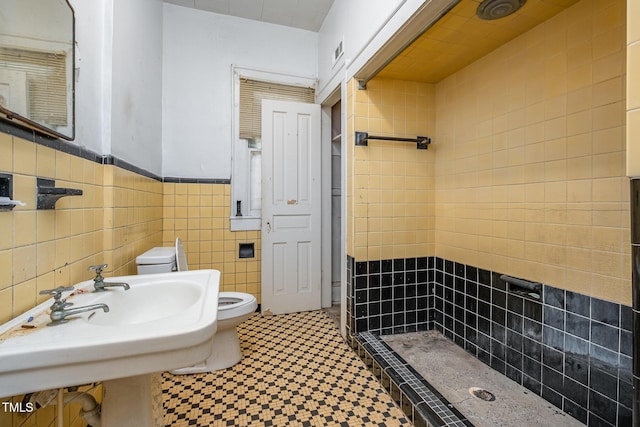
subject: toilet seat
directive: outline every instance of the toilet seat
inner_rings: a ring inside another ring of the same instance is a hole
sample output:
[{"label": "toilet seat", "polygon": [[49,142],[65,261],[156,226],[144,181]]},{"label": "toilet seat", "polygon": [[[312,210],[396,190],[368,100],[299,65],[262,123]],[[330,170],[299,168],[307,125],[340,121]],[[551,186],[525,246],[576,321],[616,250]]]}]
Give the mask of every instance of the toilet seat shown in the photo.
[{"label": "toilet seat", "polygon": [[219,296],[218,311],[218,319],[221,320],[243,316],[254,312],[256,308],[256,299],[253,295],[236,292],[220,292]]},{"label": "toilet seat", "polygon": [[[218,302],[218,320],[225,320],[240,317],[252,313],[257,307],[256,299],[253,295],[239,292],[220,292]],[[178,237],[175,244],[175,256],[178,271],[188,271],[188,265],[184,248],[181,239]]]}]

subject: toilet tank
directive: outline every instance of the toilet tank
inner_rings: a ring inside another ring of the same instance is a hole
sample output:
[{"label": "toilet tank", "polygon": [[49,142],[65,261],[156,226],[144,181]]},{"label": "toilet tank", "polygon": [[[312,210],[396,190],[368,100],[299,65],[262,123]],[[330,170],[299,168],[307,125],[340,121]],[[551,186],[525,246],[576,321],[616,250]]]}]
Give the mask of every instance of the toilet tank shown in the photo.
[{"label": "toilet tank", "polygon": [[171,247],[155,247],[136,257],[137,271],[138,274],[145,274],[164,273],[171,272],[176,270],[176,261],[175,248]]}]

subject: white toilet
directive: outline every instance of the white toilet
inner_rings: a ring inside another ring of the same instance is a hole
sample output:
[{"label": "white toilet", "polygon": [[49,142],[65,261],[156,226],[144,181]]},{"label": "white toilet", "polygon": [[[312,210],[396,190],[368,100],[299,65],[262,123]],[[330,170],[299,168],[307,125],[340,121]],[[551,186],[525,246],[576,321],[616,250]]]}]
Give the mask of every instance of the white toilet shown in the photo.
[{"label": "white toilet", "polygon": [[177,270],[176,261],[176,250],[171,247],[154,247],[136,258],[137,270],[137,274],[151,274],[175,271]]},{"label": "white toilet", "polygon": [[[187,374],[207,372],[213,372],[217,370],[228,368],[239,362],[242,358],[237,330],[238,325],[249,318],[256,311],[257,305],[256,298],[250,294],[235,292],[219,292],[217,331],[213,339],[212,354],[204,361],[198,365],[177,369],[170,372],[174,374]],[[136,258],[138,274],[146,274],[189,270],[184,249],[181,240],[177,237],[175,248],[167,247],[154,247]]]}]

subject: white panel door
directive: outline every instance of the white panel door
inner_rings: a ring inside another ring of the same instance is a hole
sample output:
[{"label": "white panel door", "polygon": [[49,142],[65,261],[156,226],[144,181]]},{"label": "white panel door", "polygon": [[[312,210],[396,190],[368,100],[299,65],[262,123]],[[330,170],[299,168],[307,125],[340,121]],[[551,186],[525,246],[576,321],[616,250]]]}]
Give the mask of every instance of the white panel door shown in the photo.
[{"label": "white panel door", "polygon": [[320,105],[291,102],[263,100],[262,111],[262,311],[277,314],[321,309],[321,164]]}]

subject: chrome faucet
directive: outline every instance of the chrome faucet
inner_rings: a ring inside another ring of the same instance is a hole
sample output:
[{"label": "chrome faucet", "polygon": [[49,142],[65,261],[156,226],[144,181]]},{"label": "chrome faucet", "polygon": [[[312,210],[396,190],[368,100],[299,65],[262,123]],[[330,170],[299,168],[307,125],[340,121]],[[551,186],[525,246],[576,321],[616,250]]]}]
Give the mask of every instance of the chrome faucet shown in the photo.
[{"label": "chrome faucet", "polygon": [[50,316],[51,322],[46,325],[49,326],[53,326],[64,323],[68,321],[67,317],[77,314],[90,311],[101,309],[105,312],[109,312],[109,306],[103,303],[99,303],[101,304],[96,304],[68,309],[58,310],[57,311],[51,310]]},{"label": "chrome faucet", "polygon": [[117,283],[118,282],[111,282],[105,283],[104,278],[101,274],[103,269],[109,265],[107,264],[98,265],[90,266],[89,268],[90,272],[92,270],[96,272],[96,277],[92,280],[94,280],[94,286],[95,292],[105,292],[107,287],[122,287],[126,290],[129,290],[130,288],[129,284],[121,282]]},{"label": "chrome faucet", "polygon": [[74,287],[58,287],[58,288],[47,290],[43,290],[39,292],[42,295],[52,295],[54,299],[54,303],[50,307],[51,311],[50,316],[51,322],[46,325],[49,326],[54,326],[68,322],[67,316],[70,316],[81,313],[94,310],[101,309],[105,312],[109,312],[109,307],[103,303],[67,309],[73,303],[67,303],[66,300],[61,298],[62,292],[69,291],[73,291]]}]

